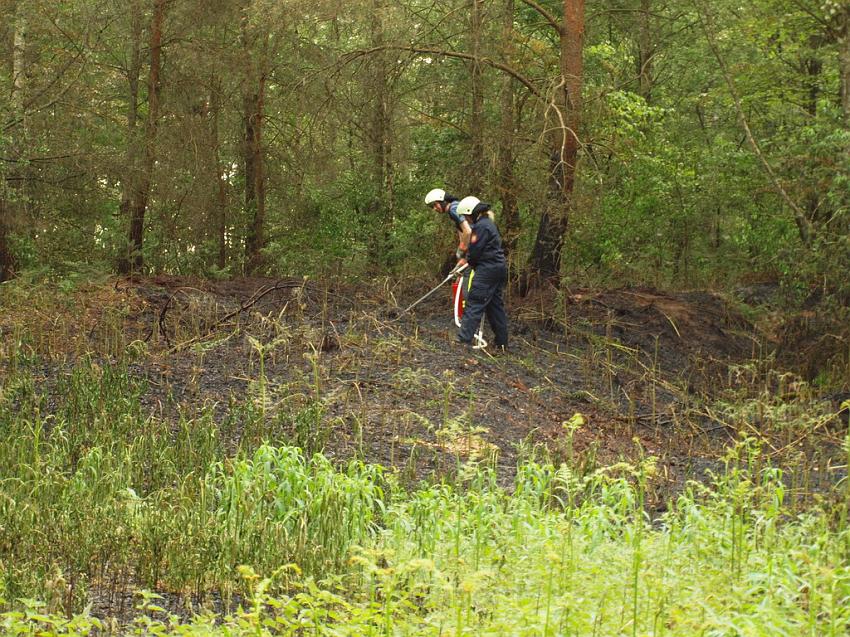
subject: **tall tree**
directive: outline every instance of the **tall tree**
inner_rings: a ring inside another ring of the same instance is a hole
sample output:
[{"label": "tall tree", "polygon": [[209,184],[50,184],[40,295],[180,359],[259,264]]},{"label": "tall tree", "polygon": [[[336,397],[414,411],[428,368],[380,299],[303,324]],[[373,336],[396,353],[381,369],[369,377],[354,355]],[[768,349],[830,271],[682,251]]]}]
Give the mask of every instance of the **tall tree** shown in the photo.
[{"label": "tall tree", "polygon": [[[153,0],[149,39],[150,62],[148,76],[148,109],[141,148],[132,152],[131,165],[138,165],[138,170],[135,176],[130,178],[132,185],[127,204],[130,216],[128,243],[128,253],[119,266],[119,273],[128,274],[141,271],[144,266],[143,252],[145,217],[148,207],[156,158],[156,144],[160,113],[163,29],[166,11],[167,0]],[[128,113],[128,126],[132,139],[136,125],[133,100],[138,98],[138,76],[133,77],[135,60],[131,59],[129,74],[131,101]],[[134,36],[138,33],[134,15],[131,19]],[[131,44],[131,56],[136,53],[135,45]]]},{"label": "tall tree", "polygon": [[[16,3],[13,18],[13,36],[11,98],[11,142],[10,146],[12,165],[16,167],[12,176],[17,178],[18,190],[20,191],[24,139],[27,121],[26,106],[26,95],[28,70],[26,58],[28,21],[26,11],[26,3],[20,0]],[[20,206],[21,192],[15,197],[18,201],[12,201],[12,193],[8,191],[8,182],[5,178],[0,186],[0,282],[7,280],[13,276],[16,265],[16,259],[12,252],[10,236],[13,226],[12,219],[16,216],[16,209]]]},{"label": "tall tree", "polygon": [[[121,199],[119,207],[123,217],[131,221],[131,229],[136,195],[139,188],[142,148],[142,141],[139,136],[138,122],[139,118],[140,86],[142,63],[142,32],[143,10],[140,0],[130,0],[127,6],[129,22],[129,29],[127,65],[124,71],[127,81],[126,134],[127,141],[121,186]],[[127,252],[121,256],[118,267],[120,274],[129,274],[136,266],[133,250],[141,250],[141,235],[138,239],[138,246],[134,245],[134,237],[131,230],[127,244]]]},{"label": "tall tree", "polygon": [[[501,201],[502,214],[501,223],[505,250],[510,260],[515,251],[520,228],[518,211],[517,182],[514,171],[516,135],[516,111],[514,95],[514,78],[505,72],[501,81],[500,108],[500,119],[497,154],[498,165],[496,191]],[[514,18],[515,4],[514,0],[505,0],[502,17],[501,39],[503,60],[509,64],[513,55],[514,27]]]},{"label": "tall tree", "polygon": [[8,126],[11,171],[0,188],[0,282],[13,277],[16,266],[16,258],[12,251],[11,234],[16,225],[19,225],[27,204],[27,194],[26,189],[28,168],[25,156],[29,133],[28,94],[30,72],[28,54],[28,47],[30,23],[27,3],[21,0],[14,5],[13,21],[12,72],[10,92],[11,118]]},{"label": "tall tree", "polygon": [[579,147],[579,136],[582,114],[583,54],[585,23],[585,0],[563,0],[563,17],[560,24],[542,7],[531,0],[523,0],[540,12],[557,32],[559,44],[559,77],[554,87],[552,101],[548,112],[552,123],[547,124],[550,172],[548,198],[539,223],[536,239],[529,263],[529,274],[546,280],[557,281],[560,273],[561,253],[572,207]]},{"label": "tall tree", "polygon": [[649,103],[653,86],[653,70],[655,53],[655,44],[653,36],[651,23],[652,13],[652,0],[641,0],[638,12],[637,67],[637,73],[639,81],[639,94]]},{"label": "tall tree", "polygon": [[244,72],[242,106],[242,118],[244,130],[243,151],[244,191],[244,204],[249,217],[245,246],[245,268],[248,273],[256,273],[263,264],[262,251],[266,244],[266,177],[263,140],[265,117],[267,81],[268,77],[270,36],[260,14],[248,4],[244,6],[241,25],[241,38],[244,56]]},{"label": "tall tree", "polygon": [[227,266],[227,183],[225,177],[225,168],[223,164],[220,137],[222,102],[222,82],[217,73],[213,73],[210,80],[209,97],[209,131],[210,145],[209,162],[211,174],[211,184],[214,194],[214,211],[212,216],[217,245],[216,260],[217,267],[222,270]]},{"label": "tall tree", "polygon": [[365,84],[371,111],[366,133],[371,156],[372,187],[374,198],[370,206],[370,213],[376,224],[378,234],[371,250],[374,258],[379,259],[385,254],[388,247],[394,204],[394,180],[391,79],[390,74],[391,53],[383,48],[387,43],[386,29],[387,5],[384,0],[372,0],[370,24],[371,44],[377,51],[369,68],[370,74]]},{"label": "tall tree", "polygon": [[470,6],[470,29],[471,51],[473,58],[470,62],[470,115],[468,125],[468,129],[470,141],[468,158],[469,166],[467,181],[468,191],[480,195],[483,191],[486,168],[484,153],[484,102],[482,52],[483,28],[483,0],[469,0]]},{"label": "tall tree", "polygon": [[850,4],[845,3],[843,7],[837,11],[837,26],[839,49],[839,59],[840,99],[846,128],[850,128]]}]

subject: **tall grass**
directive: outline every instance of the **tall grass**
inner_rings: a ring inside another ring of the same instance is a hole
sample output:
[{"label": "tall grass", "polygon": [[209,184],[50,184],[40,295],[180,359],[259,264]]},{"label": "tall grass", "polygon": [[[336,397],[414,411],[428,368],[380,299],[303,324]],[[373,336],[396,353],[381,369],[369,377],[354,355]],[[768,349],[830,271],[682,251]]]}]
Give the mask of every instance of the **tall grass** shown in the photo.
[{"label": "tall grass", "polygon": [[[238,611],[214,623],[209,616],[184,625],[176,619],[139,619],[150,634],[482,635],[844,635],[850,627],[850,569],[847,562],[847,530],[835,528],[831,516],[814,511],[789,518],[783,508],[783,488],[775,471],[756,476],[734,470],[711,486],[692,485],[659,520],[649,520],[640,508],[642,481],[651,478],[652,465],[618,467],[578,479],[568,468],[529,464],[520,469],[515,491],[510,495],[482,473],[462,492],[441,484],[406,494],[396,490],[383,511],[374,509],[375,486],[370,480],[354,483],[350,472],[333,472],[321,460],[312,469],[337,486],[306,491],[301,477],[310,464],[292,449],[264,447],[251,459],[212,471],[207,477],[213,496],[194,515],[210,515],[208,530],[221,541],[220,567],[240,579],[248,595]],[[72,625],[26,603],[18,611],[0,616],[0,625],[7,630],[62,625],[72,634],[87,620],[77,617]],[[284,559],[312,555],[323,566],[310,577]],[[238,562],[256,562],[259,553],[266,580]],[[581,492],[569,510],[562,506],[575,488]],[[279,516],[276,502],[299,514]],[[298,499],[315,494],[313,505],[298,504]],[[312,553],[296,550],[304,542],[312,544]],[[170,529],[179,535],[180,523]]]},{"label": "tall grass", "polygon": [[[787,478],[764,459],[758,440],[743,437],[711,484],[690,483],[664,512],[650,517],[644,499],[657,477],[652,457],[591,471],[580,462],[558,465],[525,461],[510,489],[502,489],[490,469],[467,469],[462,485],[429,484],[407,493],[389,471],[359,462],[334,467],[325,457],[244,437],[232,455],[209,411],[170,417],[145,413],[140,398],[144,389],[121,364],[106,365],[84,357],[55,385],[37,384],[38,362],[23,354],[0,384],[0,594],[3,604],[0,631],[5,634],[84,634],[98,625],[83,612],[94,592],[121,586],[170,593],[223,596],[227,612],[186,622],[159,610],[154,594],[143,596],[139,619],[121,630],[164,635],[714,635],[844,635],[850,631],[850,541],[844,485],[819,505],[802,510],[789,506]],[[231,419],[245,423],[263,417],[251,402],[231,405]],[[567,422],[570,435],[584,423],[578,418]]]},{"label": "tall grass", "polygon": [[[0,405],[0,598],[36,597],[48,601],[51,610],[81,610],[91,586],[103,586],[117,578],[150,588],[201,593],[215,589],[229,594],[240,580],[235,569],[244,563],[264,572],[282,563],[297,562],[306,573],[327,574],[339,570],[348,558],[350,545],[364,542],[383,506],[385,481],[380,468],[352,462],[345,470],[336,470],[321,454],[308,458],[298,448],[251,447],[250,435],[232,458],[223,454],[227,445],[209,411],[170,420],[142,413],[139,397],[144,387],[130,378],[124,365],[100,365],[84,358],[54,387],[35,388],[30,369],[4,378]],[[249,402],[238,421],[255,419],[258,413]]]}]

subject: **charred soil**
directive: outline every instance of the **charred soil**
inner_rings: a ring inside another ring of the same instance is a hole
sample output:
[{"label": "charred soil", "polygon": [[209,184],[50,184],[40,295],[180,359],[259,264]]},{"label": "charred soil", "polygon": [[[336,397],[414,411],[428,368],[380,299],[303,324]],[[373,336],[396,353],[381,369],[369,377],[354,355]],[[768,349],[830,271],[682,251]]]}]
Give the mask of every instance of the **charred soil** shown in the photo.
[{"label": "charred soil", "polygon": [[[455,476],[458,467],[469,462],[493,464],[503,484],[509,485],[518,459],[540,452],[557,461],[569,459],[587,469],[642,456],[657,456],[664,477],[655,498],[658,507],[688,480],[721,468],[725,452],[743,433],[756,439],[777,458],[831,456],[841,446],[840,419],[826,405],[814,436],[797,438],[741,411],[721,408],[733,399],[773,400],[772,396],[794,391],[794,380],[772,364],[770,341],[719,294],[699,291],[675,293],[639,288],[538,292],[530,297],[508,299],[512,341],[509,353],[500,356],[458,348],[447,291],[440,291],[406,315],[399,310],[421,294],[423,289],[382,283],[357,286],[292,279],[241,279],[217,282],[158,276],[136,281],[121,280],[81,290],[66,322],[77,338],[56,339],[66,346],[103,352],[130,345],[145,352],[129,365],[130,374],[144,382],[143,407],[151,413],[192,415],[203,408],[211,409],[235,448],[249,435],[276,443],[294,443],[340,460],[356,457],[397,469],[409,482]],[[263,412],[264,428],[248,432],[229,415],[229,406],[246,400]],[[45,369],[46,380],[62,368]]]},{"label": "charred soil", "polygon": [[[732,462],[749,462],[747,457],[730,452],[744,439],[762,449],[758,462],[783,467],[790,500],[803,504],[846,476],[842,446],[848,428],[833,395],[819,396],[803,377],[779,367],[775,354],[782,342],[746,319],[724,296],[707,292],[663,292],[651,289],[539,291],[529,297],[508,299],[512,341],[509,353],[498,355],[458,347],[447,290],[442,290],[407,314],[401,310],[433,283],[404,286],[387,281],[358,286],[297,279],[243,279],[217,282],[169,276],[88,284],[71,294],[26,299],[0,319],[3,336],[29,334],[29,346],[41,355],[37,373],[48,411],[60,402],[60,377],[68,375],[81,356],[94,357],[100,366],[119,361],[139,385],[143,413],[173,423],[207,414],[232,452],[265,443],[298,445],[308,453],[321,452],[341,463],[353,457],[389,467],[407,484],[439,480],[462,481],[469,463],[493,467],[500,483],[509,489],[518,463],[533,458],[568,463],[585,474],[617,463],[655,457],[658,469],[646,498],[650,515],[660,511],[691,480],[705,480]],[[132,581],[94,589],[94,613],[104,616],[125,616],[132,604]],[[169,606],[193,605],[180,595]]]}]

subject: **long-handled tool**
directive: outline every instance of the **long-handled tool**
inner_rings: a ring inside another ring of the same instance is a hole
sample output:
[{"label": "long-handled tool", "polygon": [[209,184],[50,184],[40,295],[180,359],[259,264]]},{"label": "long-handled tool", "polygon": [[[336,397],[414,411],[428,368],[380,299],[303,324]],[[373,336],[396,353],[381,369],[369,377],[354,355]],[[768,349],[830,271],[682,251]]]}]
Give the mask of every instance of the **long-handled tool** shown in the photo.
[{"label": "long-handled tool", "polygon": [[438,290],[444,285],[455,277],[462,273],[464,270],[468,268],[468,264],[464,263],[455,267],[442,282],[412,304],[401,312],[400,316],[408,312],[413,308],[425,300]]}]

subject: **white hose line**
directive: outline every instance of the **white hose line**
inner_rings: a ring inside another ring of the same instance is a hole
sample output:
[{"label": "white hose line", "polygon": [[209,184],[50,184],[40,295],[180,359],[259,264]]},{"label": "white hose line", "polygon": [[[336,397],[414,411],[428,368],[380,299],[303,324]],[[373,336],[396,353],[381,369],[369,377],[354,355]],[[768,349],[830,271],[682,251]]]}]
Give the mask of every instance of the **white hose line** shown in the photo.
[{"label": "white hose line", "polygon": [[462,294],[462,277],[459,282],[455,291],[454,306],[454,322],[459,329],[461,327],[460,310],[460,305]]},{"label": "white hose line", "polygon": [[485,349],[488,345],[487,341],[483,338],[483,316],[482,321],[478,332],[474,336],[476,344],[471,347],[474,349]]}]

